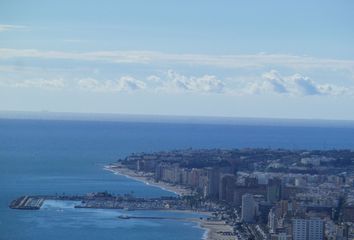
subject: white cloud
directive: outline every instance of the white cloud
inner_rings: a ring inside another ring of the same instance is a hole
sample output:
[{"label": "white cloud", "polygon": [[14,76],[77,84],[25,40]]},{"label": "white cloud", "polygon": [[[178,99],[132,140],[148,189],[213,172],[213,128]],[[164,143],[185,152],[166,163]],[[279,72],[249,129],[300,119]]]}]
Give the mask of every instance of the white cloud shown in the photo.
[{"label": "white cloud", "polygon": [[164,90],[183,91],[199,92],[212,93],[220,93],[224,91],[225,85],[222,81],[216,78],[216,76],[210,75],[205,75],[198,77],[181,75],[176,72],[172,70],[167,71],[167,80],[164,86]]},{"label": "white cloud", "polygon": [[189,76],[188,77],[177,73],[171,70],[169,70],[166,75],[166,79],[162,79],[160,76],[154,75],[147,76],[145,81],[141,81],[134,78],[130,76],[124,76],[119,79],[114,81],[110,80],[101,81],[93,78],[87,78],[78,80],[78,85],[80,89],[103,92],[117,92],[126,91],[145,90],[152,91],[156,90],[162,92],[189,92],[220,93],[224,91],[224,84],[222,81],[211,75],[204,75],[199,77]]},{"label": "white cloud", "polygon": [[0,24],[0,32],[2,32],[14,30],[24,30],[28,28],[26,26],[18,25],[12,25],[4,24]]},{"label": "white cloud", "polygon": [[117,82],[118,85],[120,90],[127,90],[129,91],[142,89],[146,88],[146,86],[145,82],[138,80],[130,76],[122,76]]},{"label": "white cloud", "polygon": [[272,71],[264,73],[262,76],[267,81],[263,82],[263,87],[267,89],[267,90],[271,90],[278,93],[287,93],[288,91],[286,86],[286,82],[280,75],[277,71],[273,70]]},{"label": "white cloud", "polygon": [[[86,78],[78,80],[78,85],[80,88],[81,89],[87,90],[100,91],[100,90],[104,85],[97,80],[93,78]],[[104,89],[105,88],[101,89],[104,90]]]},{"label": "white cloud", "polygon": [[313,68],[330,69],[343,69],[354,72],[354,60],[341,60],[335,59],[317,58],[306,56],[300,56],[281,54],[255,54],[233,55],[214,55],[192,54],[173,54],[149,51],[106,51],[84,52],[43,51],[34,49],[10,49],[2,48],[0,51],[0,59],[21,58],[62,59],[72,60],[93,61],[105,61],[115,63],[148,64],[184,64],[196,66],[209,66],[223,68],[256,68],[274,66],[284,66],[282,67],[309,69]]},{"label": "white cloud", "polygon": [[298,94],[303,95],[315,95],[324,94],[320,91],[319,87],[320,86],[308,77],[304,76],[303,76],[300,74],[295,74],[287,78],[289,79],[287,80],[292,82],[294,86],[294,90],[298,92]]},{"label": "white cloud", "polygon": [[144,89],[146,88],[146,83],[142,81],[136,79],[130,76],[124,76],[114,81],[110,80],[101,81],[93,78],[89,78],[81,79],[78,81],[78,85],[80,89],[103,92],[115,92],[130,91],[134,91]]},{"label": "white cloud", "polygon": [[272,70],[261,75],[264,80],[250,83],[246,88],[244,92],[251,94],[277,93],[279,94],[302,95],[302,96],[319,95],[336,95],[345,94],[349,95],[353,92],[351,88],[347,87],[343,87],[332,84],[320,84],[316,82],[310,78],[297,73],[293,75],[287,76],[282,76],[277,70]]},{"label": "white cloud", "polygon": [[2,80],[0,81],[0,85],[18,88],[33,88],[52,89],[63,89],[66,85],[64,80],[62,79],[27,79],[25,80]]},{"label": "white cloud", "polygon": [[333,80],[319,79],[315,80],[302,74],[297,73],[289,75],[282,75],[279,71],[273,70],[261,74],[256,70],[254,74],[246,75],[226,76],[222,78],[213,74],[204,74],[196,75],[182,74],[172,70],[165,71],[155,70],[157,74],[135,77],[127,75],[115,80],[97,80],[103,78],[106,74],[97,68],[93,69],[89,78],[81,78],[83,74],[87,75],[88,69],[80,69],[75,73],[66,69],[54,68],[44,69],[36,67],[4,65],[0,65],[0,87],[4,86],[28,88],[56,89],[65,90],[74,87],[84,90],[100,92],[130,92],[140,90],[155,92],[163,92],[167,93],[174,92],[181,93],[185,92],[196,93],[214,93],[230,95],[275,94],[294,96],[322,96],[347,95],[354,96],[354,90],[353,83],[348,81],[339,83]]},{"label": "white cloud", "polygon": [[147,77],[147,79],[148,81],[157,83],[161,81],[161,78],[159,76],[155,75],[151,75]]},{"label": "white cloud", "polygon": [[349,95],[354,95],[354,88],[352,87],[347,87],[339,86],[332,84],[322,84],[318,86],[319,91],[323,94],[328,95],[334,95],[338,96]]}]

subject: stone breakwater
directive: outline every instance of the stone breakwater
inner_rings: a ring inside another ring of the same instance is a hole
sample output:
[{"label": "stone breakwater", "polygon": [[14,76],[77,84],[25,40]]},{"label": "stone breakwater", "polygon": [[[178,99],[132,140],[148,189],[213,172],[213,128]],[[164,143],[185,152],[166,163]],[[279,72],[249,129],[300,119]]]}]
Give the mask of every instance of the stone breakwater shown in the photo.
[{"label": "stone breakwater", "polygon": [[137,198],[127,194],[122,196],[118,195],[112,195],[106,192],[101,192],[99,193],[90,193],[86,195],[69,196],[57,195],[53,196],[49,195],[27,196],[22,196],[14,200],[10,203],[9,207],[13,209],[28,210],[39,210],[43,204],[45,200],[74,201],[78,201],[74,208],[85,208],[108,209],[142,210],[170,210],[191,211],[192,209],[187,200],[177,197],[144,198]]}]

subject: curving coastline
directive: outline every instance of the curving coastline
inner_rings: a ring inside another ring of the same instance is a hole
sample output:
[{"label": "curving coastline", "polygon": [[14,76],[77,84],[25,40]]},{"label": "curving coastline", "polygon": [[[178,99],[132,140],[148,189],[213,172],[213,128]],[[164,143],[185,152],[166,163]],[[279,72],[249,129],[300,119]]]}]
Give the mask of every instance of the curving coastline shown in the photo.
[{"label": "curving coastline", "polygon": [[138,173],[134,171],[116,164],[114,165],[108,165],[104,166],[104,170],[106,170],[112,172],[112,173],[121,175],[134,180],[142,182],[148,185],[160,188],[166,191],[168,191],[180,196],[188,195],[192,195],[192,191],[190,189],[175,185],[170,184],[163,182],[155,182],[154,179],[147,175],[146,174]]},{"label": "curving coastline", "polygon": [[[145,183],[147,185],[157,187],[162,189],[166,191],[172,192],[179,196],[190,195],[193,193],[190,189],[175,185],[170,184],[163,182],[155,182],[153,178],[145,174],[139,173],[124,167],[124,166],[117,164],[112,164],[104,166],[104,170],[112,172],[114,174],[124,176],[131,179]],[[229,225],[222,221],[215,221],[204,219],[198,219],[190,221],[196,222],[200,228],[204,229],[204,233],[201,239],[204,240],[233,240],[234,238],[228,235],[223,235],[222,232],[233,232],[233,228]],[[201,212],[207,216],[211,216],[212,212]]]}]

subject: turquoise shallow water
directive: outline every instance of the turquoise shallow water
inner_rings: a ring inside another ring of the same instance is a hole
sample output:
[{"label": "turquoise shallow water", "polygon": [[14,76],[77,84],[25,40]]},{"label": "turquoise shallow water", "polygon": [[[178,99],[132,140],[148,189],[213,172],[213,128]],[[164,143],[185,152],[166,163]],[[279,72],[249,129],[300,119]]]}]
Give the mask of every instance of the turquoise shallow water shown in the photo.
[{"label": "turquoise shallow water", "polygon": [[[72,205],[62,206],[57,203],[48,204],[39,211],[19,211],[9,209],[8,204],[12,199],[25,194],[53,194],[57,193],[76,194],[107,190],[114,193],[125,193],[133,191],[136,196],[152,197],[173,194],[103,170],[104,165],[133,152],[146,152],[194,147],[195,148],[206,148],[219,147],[223,148],[242,147],[275,147],[312,149],[335,148],[354,148],[354,128],[285,127],[220,125],[172,124],[106,122],[52,121],[28,120],[0,120],[0,240],[63,239],[69,240],[80,239],[155,239],[200,239],[204,232],[194,223],[169,220],[137,220],[119,221],[116,217],[122,212],[110,210],[73,209]],[[160,215],[177,213],[147,212],[137,212],[131,214],[153,214]]]}]

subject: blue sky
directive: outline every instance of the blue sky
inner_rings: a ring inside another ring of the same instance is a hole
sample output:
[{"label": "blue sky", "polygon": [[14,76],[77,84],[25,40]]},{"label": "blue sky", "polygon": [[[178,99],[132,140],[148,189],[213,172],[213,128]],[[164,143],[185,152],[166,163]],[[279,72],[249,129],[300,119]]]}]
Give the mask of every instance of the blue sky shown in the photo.
[{"label": "blue sky", "polygon": [[80,112],[217,116],[289,118],[354,119],[354,14],[354,1],[348,1],[201,1],[38,1],[13,1],[0,1],[0,110]]}]

